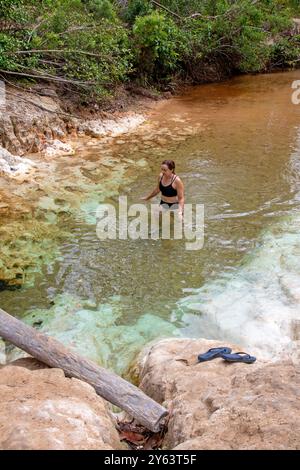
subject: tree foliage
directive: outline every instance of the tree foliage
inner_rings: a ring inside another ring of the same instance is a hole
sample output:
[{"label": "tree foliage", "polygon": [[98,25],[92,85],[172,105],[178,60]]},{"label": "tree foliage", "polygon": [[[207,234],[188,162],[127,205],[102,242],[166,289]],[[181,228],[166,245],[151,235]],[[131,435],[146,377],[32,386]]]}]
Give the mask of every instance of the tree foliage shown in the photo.
[{"label": "tree foliage", "polygon": [[39,2],[24,0],[1,0],[3,13],[1,19],[0,48],[0,69],[10,73],[27,75],[31,78],[42,77],[71,87],[78,87],[83,94],[104,96],[108,94],[115,85],[126,80],[132,68],[131,61],[132,54],[128,38],[128,31],[117,17],[114,7],[108,0],[43,0]]},{"label": "tree foliage", "polygon": [[26,77],[30,80],[42,79],[61,83],[63,88],[78,89],[82,95],[93,98],[111,93],[118,84],[131,80],[141,80],[145,83],[165,84],[175,75],[196,82],[206,81],[208,71],[220,71],[226,74],[263,71],[281,67],[293,67],[299,63],[300,49],[299,36],[291,35],[292,25],[291,18],[300,13],[299,0],[94,0],[0,0],[0,73],[10,77]]}]

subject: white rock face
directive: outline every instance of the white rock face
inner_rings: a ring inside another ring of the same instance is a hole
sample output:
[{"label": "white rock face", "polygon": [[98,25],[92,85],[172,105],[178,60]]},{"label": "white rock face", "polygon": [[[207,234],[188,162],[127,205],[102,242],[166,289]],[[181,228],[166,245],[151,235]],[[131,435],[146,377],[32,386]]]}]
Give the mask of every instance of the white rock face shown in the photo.
[{"label": "white rock face", "polygon": [[109,119],[105,120],[94,120],[86,121],[81,124],[79,128],[80,131],[90,136],[98,138],[103,136],[110,135],[114,137],[122,134],[127,133],[137,128],[141,123],[145,121],[145,117],[141,115],[135,114],[137,115],[126,116],[120,119],[116,120]]},{"label": "white rock face", "polygon": [[18,177],[28,175],[32,171],[35,166],[32,161],[26,158],[21,157],[12,155],[9,151],[2,147],[0,147],[0,175],[4,176],[13,177],[11,178]]}]

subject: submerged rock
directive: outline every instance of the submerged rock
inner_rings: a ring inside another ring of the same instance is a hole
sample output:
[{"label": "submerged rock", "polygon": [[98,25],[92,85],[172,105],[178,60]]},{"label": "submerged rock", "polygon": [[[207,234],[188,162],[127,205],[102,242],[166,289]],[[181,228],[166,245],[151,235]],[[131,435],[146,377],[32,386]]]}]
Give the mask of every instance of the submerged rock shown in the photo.
[{"label": "submerged rock", "polygon": [[0,289],[13,289],[24,284],[30,285],[33,281],[35,274],[41,270],[43,264],[48,263],[56,257],[58,252],[57,245],[57,241],[63,239],[67,234],[56,225],[34,219],[29,218],[26,220],[20,220],[11,222],[0,226],[0,238],[1,242],[0,255]]},{"label": "submerged rock", "polygon": [[[69,294],[64,294],[54,297],[52,307],[45,309],[36,309],[26,313],[22,320],[36,328],[40,331],[56,338],[66,346],[72,348],[79,354],[95,362],[104,367],[112,369],[119,374],[128,375],[128,370],[135,358],[146,344],[158,337],[168,337],[177,335],[177,330],[175,326],[154,315],[146,314],[140,317],[135,323],[128,325],[128,320],[123,322],[123,309],[122,298],[118,296],[110,297],[109,302],[98,305],[90,301],[81,299]],[[8,355],[8,362],[24,355],[21,351],[15,348]]]},{"label": "submerged rock", "polygon": [[20,366],[6,366],[0,370],[0,399],[2,404],[0,412],[0,449],[5,450],[112,450],[125,448],[120,441],[107,403],[99,397],[91,386],[79,380],[66,378],[62,370],[58,369],[40,369],[32,371]]},{"label": "submerged rock", "polygon": [[[257,449],[300,449],[300,367],[288,361],[273,363],[262,362],[258,356],[255,364],[229,363],[220,358],[207,362],[197,363],[197,355],[213,347],[224,346],[223,343],[201,339],[168,339],[162,340],[147,348],[140,356],[138,365],[142,391],[171,410],[168,432],[163,447],[179,450],[193,450],[232,449],[236,450]],[[239,351],[238,347],[232,345],[233,351]]]}]

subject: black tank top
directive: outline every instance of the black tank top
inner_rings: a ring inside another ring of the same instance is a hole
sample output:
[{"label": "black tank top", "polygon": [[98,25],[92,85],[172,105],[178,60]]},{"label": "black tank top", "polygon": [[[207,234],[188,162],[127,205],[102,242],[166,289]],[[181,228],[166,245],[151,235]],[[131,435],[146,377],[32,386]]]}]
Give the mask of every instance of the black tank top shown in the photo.
[{"label": "black tank top", "polygon": [[173,182],[174,182],[177,177],[176,174],[168,186],[164,186],[162,183],[162,178],[161,176],[159,188],[163,196],[170,197],[178,196],[177,195],[177,190],[172,187]]}]

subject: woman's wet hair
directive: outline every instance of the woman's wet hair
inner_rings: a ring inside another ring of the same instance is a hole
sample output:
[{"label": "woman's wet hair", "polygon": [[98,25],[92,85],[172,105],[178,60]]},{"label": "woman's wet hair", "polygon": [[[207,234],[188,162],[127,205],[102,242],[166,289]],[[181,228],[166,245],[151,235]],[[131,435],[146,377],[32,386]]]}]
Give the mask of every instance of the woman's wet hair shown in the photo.
[{"label": "woman's wet hair", "polygon": [[162,165],[166,165],[169,169],[170,170],[174,173],[175,169],[175,162],[172,160],[164,160],[162,163]]}]

